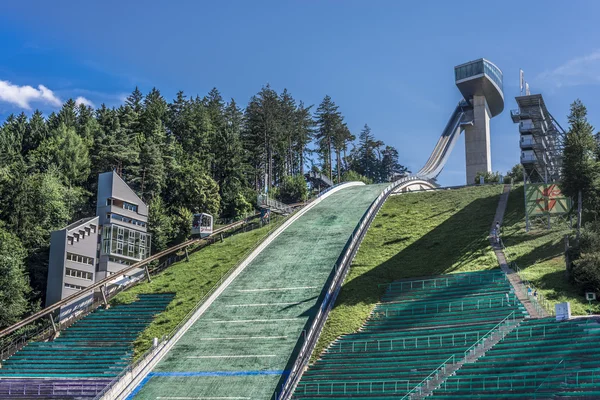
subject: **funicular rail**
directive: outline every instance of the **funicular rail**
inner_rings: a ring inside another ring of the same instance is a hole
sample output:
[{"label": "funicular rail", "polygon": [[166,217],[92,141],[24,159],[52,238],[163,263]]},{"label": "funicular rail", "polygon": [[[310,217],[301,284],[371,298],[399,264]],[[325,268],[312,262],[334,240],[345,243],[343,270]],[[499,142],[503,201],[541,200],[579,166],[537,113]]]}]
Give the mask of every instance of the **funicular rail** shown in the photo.
[{"label": "funicular rail", "polygon": [[[74,294],[50,306],[45,308],[18,322],[0,331],[0,339],[5,337],[34,322],[46,317],[52,318],[52,314],[64,306],[88,296],[92,292],[98,289],[103,290],[110,285],[115,278],[114,276],[109,276],[86,288],[86,290]],[[219,236],[225,232],[243,226],[248,221],[244,220],[240,220],[215,230],[211,235],[201,239],[197,238],[188,240],[153,255],[120,271],[119,274],[127,274],[133,272],[139,272],[140,267],[145,269],[148,274],[148,264],[161,258],[179,251],[197,243],[204,242]],[[94,304],[99,306],[103,301]]]}]

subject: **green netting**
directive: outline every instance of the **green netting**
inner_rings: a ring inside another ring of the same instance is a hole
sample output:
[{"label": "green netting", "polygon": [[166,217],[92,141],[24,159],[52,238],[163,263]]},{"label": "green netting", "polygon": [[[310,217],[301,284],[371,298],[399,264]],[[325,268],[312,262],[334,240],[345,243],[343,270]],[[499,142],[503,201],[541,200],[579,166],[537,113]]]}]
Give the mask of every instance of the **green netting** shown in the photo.
[{"label": "green netting", "polygon": [[[301,341],[303,329],[315,312],[317,300],[336,261],[360,219],[386,185],[371,185],[345,188],[329,196],[293,223],[264,250],[236,279],[179,341],[153,372],[152,376],[136,395],[135,399],[148,399],[186,397],[200,398],[216,397],[264,399],[271,398],[281,377],[276,371],[285,370],[291,360],[292,352]],[[196,376],[202,373],[229,372],[235,374],[253,374],[257,371],[272,371],[273,375],[211,376]],[[179,373],[191,373],[186,376],[175,376]]]}]

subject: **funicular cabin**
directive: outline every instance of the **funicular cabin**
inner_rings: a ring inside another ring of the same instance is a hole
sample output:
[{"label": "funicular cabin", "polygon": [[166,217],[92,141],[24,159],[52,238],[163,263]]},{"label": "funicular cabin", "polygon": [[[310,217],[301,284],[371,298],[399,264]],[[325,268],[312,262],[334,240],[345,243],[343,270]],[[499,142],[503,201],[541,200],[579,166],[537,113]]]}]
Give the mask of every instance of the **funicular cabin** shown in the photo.
[{"label": "funicular cabin", "polygon": [[198,214],[194,214],[192,224],[191,235],[198,235],[201,237],[205,237],[211,235],[213,231],[213,219],[212,215],[204,213],[200,213]]}]

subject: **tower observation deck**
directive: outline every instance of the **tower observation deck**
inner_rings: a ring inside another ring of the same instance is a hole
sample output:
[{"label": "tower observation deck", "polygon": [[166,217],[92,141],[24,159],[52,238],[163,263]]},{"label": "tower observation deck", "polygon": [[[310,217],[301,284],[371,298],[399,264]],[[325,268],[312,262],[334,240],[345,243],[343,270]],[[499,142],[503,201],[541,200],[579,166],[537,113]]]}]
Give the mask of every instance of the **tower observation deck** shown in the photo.
[{"label": "tower observation deck", "polygon": [[490,128],[489,123],[490,119],[501,113],[504,109],[503,78],[501,70],[488,60],[482,58],[455,67],[455,82],[463,97],[456,107],[430,157],[421,170],[413,175],[422,179],[433,180],[439,175],[460,135],[464,130],[465,136],[466,174],[467,184],[475,184],[475,178],[478,172],[491,172]]}]

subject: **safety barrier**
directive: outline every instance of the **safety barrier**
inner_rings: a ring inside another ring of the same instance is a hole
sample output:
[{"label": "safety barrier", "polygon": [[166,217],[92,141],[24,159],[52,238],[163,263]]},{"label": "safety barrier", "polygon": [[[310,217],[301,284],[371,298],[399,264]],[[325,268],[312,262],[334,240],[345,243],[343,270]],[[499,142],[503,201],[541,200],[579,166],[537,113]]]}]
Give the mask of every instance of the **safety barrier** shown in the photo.
[{"label": "safety barrier", "polygon": [[4,395],[13,395],[17,398],[28,396],[85,396],[87,397],[96,395],[102,391],[104,384],[94,382],[91,380],[85,383],[80,382],[76,383],[62,383],[58,382],[48,383],[25,383],[24,381],[16,382],[10,382],[6,383],[0,382],[0,393]]},{"label": "safety barrier", "polygon": [[[482,308],[493,308],[494,305],[499,305],[500,307],[504,307],[505,303],[509,306],[518,302],[517,296],[513,294],[513,295],[507,298],[506,296],[500,296],[494,299],[490,298],[486,300],[479,299],[468,301],[463,300],[454,302],[450,302],[443,306],[448,312],[457,311],[464,311],[464,305],[471,306],[475,305],[478,310]],[[389,318],[387,317],[399,316],[406,313],[410,310],[413,316],[416,309],[423,314],[427,314],[427,304],[413,306],[408,309],[404,309],[392,310],[386,309],[385,312],[381,311],[374,311],[372,315],[376,317]],[[435,310],[436,314],[440,312],[440,305],[435,303],[435,306],[429,304],[429,310]],[[512,303],[510,300],[512,297]]]},{"label": "safety barrier", "polygon": [[[432,278],[419,280],[403,281],[399,281],[381,284],[378,284],[378,287],[386,286],[389,289],[396,288],[399,284],[400,288],[400,291],[404,290],[404,285],[408,286],[410,283],[410,290],[414,289],[418,286],[421,286],[420,289],[425,289],[427,281],[433,283],[427,287],[439,288],[450,286],[451,281],[454,283],[462,280],[468,277],[469,283],[473,283],[473,276],[469,274],[465,276],[461,274],[456,274],[456,277],[446,277]],[[507,277],[504,275],[492,275],[492,279],[490,282],[494,283],[498,280],[502,280],[506,281]],[[477,275],[478,282],[482,283],[485,275]]]},{"label": "safety barrier", "polygon": [[[477,336],[477,342],[480,338],[480,331],[471,331],[471,332],[430,335],[418,336],[411,338],[381,339],[377,339],[362,341],[338,342],[339,346],[333,345],[328,352],[333,353],[343,353],[342,342],[347,346],[351,346],[351,352],[356,352],[367,351],[377,345],[377,351],[391,351],[395,349],[420,348],[426,348],[437,347],[439,341],[439,347],[443,347],[444,338],[448,338],[448,342],[452,341],[452,346],[464,341],[465,347],[469,341],[466,339],[470,336]],[[419,343],[424,341],[427,343],[419,345]],[[374,346],[369,346],[371,344]],[[334,351],[336,349],[339,351]]]},{"label": "safety barrier", "polygon": [[375,381],[333,382],[301,383],[296,387],[296,392],[303,392],[303,394],[348,394],[385,394],[402,393],[408,391],[410,387],[410,380],[395,380],[389,381],[377,380]]}]

